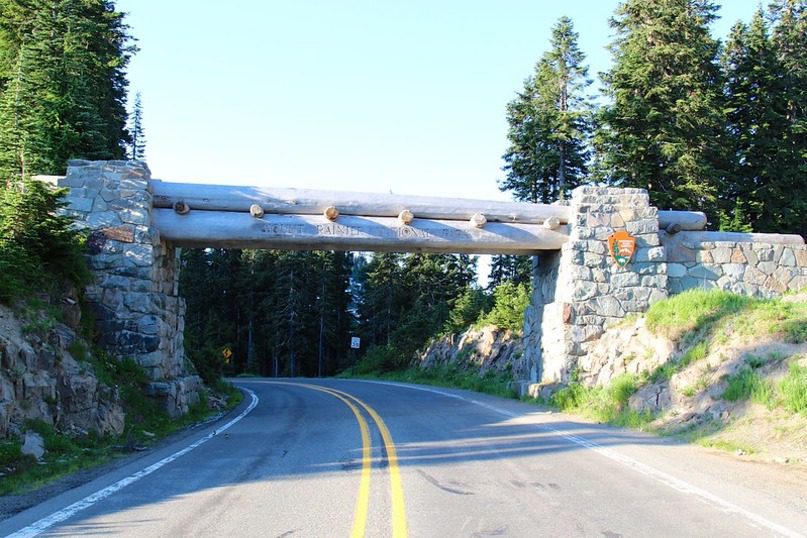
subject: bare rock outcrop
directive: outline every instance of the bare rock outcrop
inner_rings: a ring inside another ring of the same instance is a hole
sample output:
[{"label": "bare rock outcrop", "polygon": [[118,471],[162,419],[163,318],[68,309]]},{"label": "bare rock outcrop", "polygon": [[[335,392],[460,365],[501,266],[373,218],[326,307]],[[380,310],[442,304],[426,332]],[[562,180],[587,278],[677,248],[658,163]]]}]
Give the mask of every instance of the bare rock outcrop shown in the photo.
[{"label": "bare rock outcrop", "polygon": [[478,369],[481,374],[490,370],[501,372],[511,371],[516,380],[528,375],[524,359],[524,345],[521,336],[510,331],[489,325],[476,329],[471,329],[463,333],[446,335],[433,341],[417,358],[418,366],[426,368],[440,365],[453,364],[464,369]]},{"label": "bare rock outcrop", "polygon": [[[121,434],[124,426],[124,415],[117,390],[100,383],[91,367],[74,356],[70,351],[78,339],[75,330],[67,325],[49,320],[35,319],[24,324],[12,310],[0,305],[0,402],[0,438],[21,434],[25,420],[40,420],[52,425],[60,431],[80,433],[94,431],[104,434]],[[68,320],[78,320],[75,316],[62,316]]]}]

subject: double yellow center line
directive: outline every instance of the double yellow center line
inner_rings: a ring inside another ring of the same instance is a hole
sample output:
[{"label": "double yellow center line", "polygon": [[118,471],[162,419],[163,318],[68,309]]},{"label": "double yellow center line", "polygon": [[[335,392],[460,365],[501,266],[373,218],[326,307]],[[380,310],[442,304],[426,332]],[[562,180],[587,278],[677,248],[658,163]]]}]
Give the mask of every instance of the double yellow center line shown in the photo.
[{"label": "double yellow center line", "polygon": [[362,469],[360,485],[355,508],[354,521],[351,533],[351,538],[359,538],[365,536],[370,496],[370,484],[372,461],[372,444],[369,426],[360,409],[361,407],[372,418],[381,435],[387,456],[391,492],[392,529],[394,538],[406,538],[408,534],[402,483],[396,449],[391,435],[386,425],[378,413],[366,403],[353,395],[333,388],[309,384],[276,382],[271,383],[307,388],[328,394],[342,401],[353,413],[359,425],[362,439]]}]

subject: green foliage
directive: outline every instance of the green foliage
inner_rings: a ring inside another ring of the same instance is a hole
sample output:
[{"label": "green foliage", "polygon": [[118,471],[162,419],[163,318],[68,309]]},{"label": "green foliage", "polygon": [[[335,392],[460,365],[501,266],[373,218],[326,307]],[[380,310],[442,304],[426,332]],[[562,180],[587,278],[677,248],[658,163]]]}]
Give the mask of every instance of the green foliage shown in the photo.
[{"label": "green foliage", "polygon": [[551,47],[537,63],[534,74],[525,81],[523,92],[507,106],[508,136],[509,147],[504,155],[506,178],[499,183],[499,189],[512,191],[516,200],[547,203],[566,197],[567,191],[587,180],[589,158],[588,141],[592,126],[590,98],[585,92],[591,81],[588,77],[588,69],[584,64],[584,55],[577,45],[578,34],[574,31],[572,21],[567,17],[561,17],[552,29]]},{"label": "green foliage", "polygon": [[0,441],[0,471],[5,468],[14,464],[23,457],[21,449],[23,444],[17,439],[13,439],[9,440]]},{"label": "green foliage", "polygon": [[788,373],[778,386],[784,405],[789,411],[800,413],[807,415],[807,367],[800,366],[794,361],[790,363]]},{"label": "green foliage", "polygon": [[754,300],[746,297],[719,290],[711,290],[693,289],[674,296],[666,300],[653,303],[647,313],[647,329],[654,333],[667,336],[673,339],[677,339],[687,332],[701,329],[728,315],[738,312]]},{"label": "green foliage", "polygon": [[481,326],[491,324],[503,329],[507,329],[517,332],[522,331],[524,323],[524,314],[530,303],[530,297],[529,286],[522,284],[514,284],[510,282],[505,282],[494,290],[494,304],[492,309],[478,320],[477,325]]},{"label": "green foliage", "polygon": [[449,314],[448,319],[444,325],[443,332],[448,334],[453,333],[458,333],[466,330],[490,310],[492,301],[490,296],[486,294],[483,290],[476,288],[467,288],[456,302]]},{"label": "green foliage", "polygon": [[84,236],[71,228],[72,219],[57,213],[64,205],[60,198],[64,191],[54,191],[41,182],[27,180],[7,185],[5,189],[0,189],[0,268],[4,277],[0,280],[0,301],[9,302],[18,297],[29,295],[35,290],[46,290],[60,284],[69,283],[80,289],[90,281],[90,274],[83,257],[84,249]]},{"label": "green foliage", "polygon": [[648,412],[639,412],[629,409],[627,405],[630,397],[635,393],[640,384],[640,380],[632,374],[623,374],[613,379],[607,387],[597,387],[587,388],[576,382],[572,382],[552,395],[548,403],[564,411],[569,411],[579,413],[601,422],[624,427],[643,428],[655,418]]},{"label": "green foliage", "polygon": [[662,208],[704,208],[713,218],[719,181],[723,177],[727,152],[724,144],[726,128],[721,87],[721,75],[717,61],[719,43],[709,34],[709,25],[715,18],[716,6],[710,1],[626,0],[620,4],[610,22],[616,37],[610,47],[614,57],[613,67],[604,75],[604,94],[610,101],[598,115],[602,125],[594,140],[598,151],[599,173],[606,181],[624,186],[647,188],[654,206]]},{"label": "green foliage", "polygon": [[744,368],[737,373],[727,379],[728,386],[721,396],[724,399],[730,401],[736,401],[752,399],[757,403],[770,404],[773,399],[773,389],[770,383],[766,382],[757,372],[749,368]]},{"label": "green foliage", "polygon": [[146,142],[143,123],[142,96],[139,90],[135,95],[135,100],[130,120],[131,126],[129,130],[131,137],[131,142],[129,146],[129,157],[134,160],[145,161],[145,144]]},{"label": "green foliage", "polygon": [[505,255],[492,256],[490,270],[488,278],[488,289],[493,290],[503,283],[508,281],[517,284],[529,284],[531,280],[532,268],[532,256],[527,256]]},{"label": "green foliage", "polygon": [[782,328],[785,335],[785,340],[790,343],[798,344],[807,342],[807,317],[806,313],[807,309],[802,305],[800,316],[793,319],[786,320],[782,324]]},{"label": "green foliage", "polygon": [[263,375],[329,375],[347,366],[352,322],[350,284],[353,255],[341,252],[291,252],[223,250],[219,249],[196,250],[188,249],[183,251],[180,291],[188,303],[185,336],[189,359],[206,382],[213,382],[224,373],[232,375],[245,372]]},{"label": "green foliage", "polygon": [[447,364],[429,368],[421,368],[415,367],[404,370],[389,371],[381,374],[377,371],[371,371],[360,375],[364,377],[377,378],[388,380],[464,389],[493,395],[505,398],[516,398],[517,394],[512,382],[512,375],[507,372],[497,372],[489,370],[481,374],[475,371],[464,370],[456,364]]},{"label": "green foliage", "polygon": [[121,13],[116,12],[111,0],[60,0],[56,2],[12,0],[4,0],[0,5],[0,183],[35,174],[58,174],[64,172],[67,160],[71,158],[104,159],[124,157],[124,145],[127,140],[125,106],[127,82],[125,76],[126,65],[133,51]]},{"label": "green foliage", "polygon": [[679,369],[685,368],[691,364],[705,358],[708,352],[708,343],[705,339],[688,348],[687,350],[680,358],[678,362]]},{"label": "green foliage", "polygon": [[718,211],[719,227],[719,231],[740,232],[746,233],[753,232],[753,226],[749,223],[749,219],[741,201],[737,200],[736,197],[733,201],[734,207],[730,213],[723,209]]},{"label": "green foliage", "polygon": [[358,375],[381,374],[406,368],[410,362],[409,357],[392,345],[375,345],[370,347],[366,353],[349,371],[353,374]]}]

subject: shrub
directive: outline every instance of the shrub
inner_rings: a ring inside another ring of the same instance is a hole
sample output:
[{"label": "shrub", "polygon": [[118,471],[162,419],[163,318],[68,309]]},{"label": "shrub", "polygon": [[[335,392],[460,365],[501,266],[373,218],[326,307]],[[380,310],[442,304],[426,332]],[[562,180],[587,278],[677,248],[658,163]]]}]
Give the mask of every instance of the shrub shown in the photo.
[{"label": "shrub", "polygon": [[357,375],[380,374],[402,369],[408,362],[405,355],[400,352],[394,345],[384,345],[382,346],[374,345],[369,347],[365,355],[352,368],[352,373]]}]

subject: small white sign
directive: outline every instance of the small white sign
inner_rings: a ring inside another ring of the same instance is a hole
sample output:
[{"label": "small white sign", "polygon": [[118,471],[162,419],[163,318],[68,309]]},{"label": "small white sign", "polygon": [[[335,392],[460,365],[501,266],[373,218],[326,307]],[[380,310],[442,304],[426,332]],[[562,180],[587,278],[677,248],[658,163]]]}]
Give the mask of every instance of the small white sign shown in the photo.
[{"label": "small white sign", "polygon": [[359,337],[351,337],[351,349],[359,349],[360,347],[360,343],[361,341]]}]

